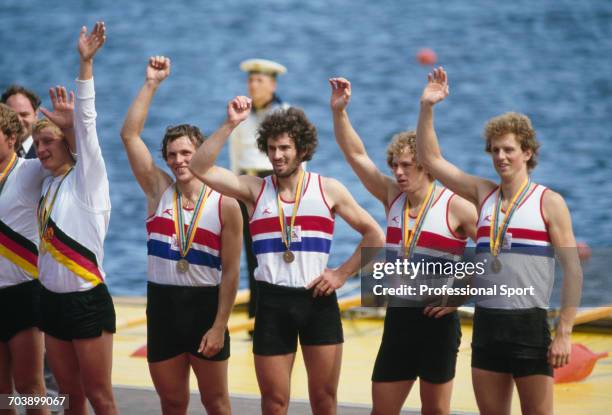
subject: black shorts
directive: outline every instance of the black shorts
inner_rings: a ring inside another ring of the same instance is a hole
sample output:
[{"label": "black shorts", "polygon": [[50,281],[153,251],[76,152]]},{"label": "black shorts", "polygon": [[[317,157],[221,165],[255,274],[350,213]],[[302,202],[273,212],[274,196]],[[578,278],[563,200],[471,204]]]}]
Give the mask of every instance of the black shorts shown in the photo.
[{"label": "black shorts", "polygon": [[253,342],[253,354],[269,356],[288,354],[297,352],[297,340],[299,336],[301,346],[330,345],[344,343],[341,319],[336,294],[327,296],[313,297],[313,290],[280,286],[258,281],[258,295]]},{"label": "black shorts", "polygon": [[39,323],[40,289],[41,286],[38,280],[34,280],[26,282],[0,289],[0,342],[7,342],[15,336],[20,331],[33,327],[37,327]]},{"label": "black shorts", "polygon": [[425,316],[422,307],[389,307],[385,317],[383,337],[375,363],[372,378],[372,382],[390,382],[414,380],[418,377],[427,382],[437,384],[446,383],[454,378],[457,355],[461,340],[461,330],[458,315],[454,312],[437,319]]},{"label": "black shorts", "polygon": [[105,284],[100,284],[86,291],[63,293],[55,293],[42,286],[40,300],[41,308],[40,328],[47,334],[61,340],[68,341],[76,339],[96,338],[102,335],[103,331],[115,334],[116,328],[116,317],[112,299]]},{"label": "black shorts", "polygon": [[485,370],[510,374],[514,377],[520,377],[534,375],[542,375],[553,376],[553,370],[547,359],[548,348],[551,342],[551,335],[547,320],[547,313],[545,309],[537,308],[511,310],[476,307],[474,318],[474,323],[472,345],[472,367]]},{"label": "black shorts", "polygon": [[230,338],[227,328],[225,334],[224,346],[217,354],[211,357],[204,357],[198,350],[203,336],[212,326],[217,314],[219,290],[219,286],[192,287],[165,285],[149,282],[147,288],[147,360],[151,363],[160,362],[187,353],[205,360],[220,361],[228,359],[230,355]]}]

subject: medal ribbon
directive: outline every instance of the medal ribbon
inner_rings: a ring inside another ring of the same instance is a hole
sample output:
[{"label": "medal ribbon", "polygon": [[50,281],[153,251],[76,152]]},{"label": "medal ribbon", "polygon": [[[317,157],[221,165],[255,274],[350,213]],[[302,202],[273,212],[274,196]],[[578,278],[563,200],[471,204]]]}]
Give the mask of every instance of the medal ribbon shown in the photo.
[{"label": "medal ribbon", "polygon": [[0,175],[0,194],[1,194],[4,186],[9,176],[16,166],[17,162],[17,156],[15,152],[8,164],[4,170]]},{"label": "medal ribbon", "polygon": [[428,191],[413,225],[412,229],[409,229],[409,220],[410,222],[409,213],[410,207],[407,195],[406,196],[403,209],[403,219],[402,223],[403,233],[403,242],[404,254],[407,259],[411,257],[417,242],[425,217],[433,202],[436,187],[435,182],[432,182],[429,187]]},{"label": "medal ribbon", "polygon": [[63,182],[73,169],[72,165],[63,175],[54,193],[49,206],[47,210],[46,205],[50,192],[52,186],[52,182],[47,189],[44,196],[40,201],[37,210],[38,224],[39,236],[42,242],[44,233],[47,229],[53,208],[59,191]]},{"label": "medal ribbon", "polygon": [[530,178],[527,178],[512,199],[507,213],[504,218],[500,231],[498,226],[501,207],[502,191],[500,185],[491,223],[490,230],[490,248],[491,254],[495,257],[498,255],[501,248],[501,244],[506,233],[511,218],[522,201],[530,187],[531,183]]},{"label": "medal ribbon", "polygon": [[276,186],[277,204],[279,219],[281,230],[282,239],[287,251],[290,251],[291,238],[297,213],[302,196],[302,191],[305,175],[303,170],[301,170],[294,199],[294,203],[290,225],[291,226],[287,227],[283,208],[280,196],[278,181]]},{"label": "medal ribbon", "polygon": [[195,206],[192,218],[187,230],[187,234],[185,234],[185,229],[182,205],[182,194],[181,194],[175,184],[174,201],[174,220],[175,232],[179,240],[178,241],[179,250],[181,258],[185,258],[191,248],[197,229],[197,224],[203,212],[203,209],[208,198],[212,192],[212,188],[208,193],[206,186],[202,186]]}]

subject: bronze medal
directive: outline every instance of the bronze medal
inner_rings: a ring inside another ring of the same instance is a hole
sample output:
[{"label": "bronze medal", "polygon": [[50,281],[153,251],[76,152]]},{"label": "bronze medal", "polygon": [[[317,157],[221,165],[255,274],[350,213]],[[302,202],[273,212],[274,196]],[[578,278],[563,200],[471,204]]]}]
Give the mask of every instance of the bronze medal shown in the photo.
[{"label": "bronze medal", "polygon": [[496,274],[500,272],[502,268],[502,264],[501,260],[497,257],[494,257],[494,258],[491,265],[491,270]]},{"label": "bronze medal", "polygon": [[291,263],[295,260],[295,256],[293,252],[289,250],[286,250],[283,254],[283,260],[287,263]]},{"label": "bronze medal", "polygon": [[188,272],[190,264],[189,263],[185,258],[181,258],[177,263],[177,268],[178,272],[183,273],[184,273]]},{"label": "bronze medal", "polygon": [[202,185],[194,211],[191,221],[185,234],[185,227],[183,213],[183,201],[182,196],[175,184],[174,199],[173,203],[174,211],[173,217],[175,232],[174,237],[178,246],[180,258],[176,264],[176,268],[179,273],[188,273],[190,265],[186,258],[191,248],[197,229],[198,224],[206,202],[211,192],[207,192],[206,186]]}]

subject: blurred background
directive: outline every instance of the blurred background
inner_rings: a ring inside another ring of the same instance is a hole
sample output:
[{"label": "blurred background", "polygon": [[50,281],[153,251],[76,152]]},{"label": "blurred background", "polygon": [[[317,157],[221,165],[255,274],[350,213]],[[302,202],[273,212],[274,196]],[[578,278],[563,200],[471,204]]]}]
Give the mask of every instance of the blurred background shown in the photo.
[{"label": "blurred background", "polygon": [[[597,0],[556,0],[500,2],[477,0],[468,2],[450,1],[270,0],[209,2],[152,0],[145,2],[3,0],[0,4],[0,90],[15,82],[35,90],[49,107],[48,88],[61,83],[73,88],[78,69],[76,42],[80,26],[106,21],[108,41],[95,62],[99,137],[109,173],[113,208],[104,264],[110,291],[116,295],[144,295],[146,286],[145,200],[132,175],[118,134],[126,112],[143,81],[148,56],[165,55],[172,59],[172,73],[155,96],[143,136],[161,166],[160,143],[166,126],[182,123],[196,124],[208,135],[224,120],[226,102],[236,95],[246,93],[246,75],[237,68],[242,60],[257,57],[275,60],[287,66],[289,73],[279,78],[278,94],[287,102],[303,108],[318,128],[320,145],[308,169],[340,179],[384,228],[384,209],[368,194],[342,158],[334,141],[329,106],[328,77],[344,76],[353,83],[353,95],[349,113],[373,160],[386,172],[385,149],[391,135],[401,130],[415,128],[419,97],[431,66],[420,65],[415,56],[421,48],[431,48],[449,73],[451,96],[436,108],[436,125],[445,156],[468,172],[495,179],[489,156],[484,151],[482,130],[488,118],[509,111],[520,111],[531,117],[542,145],[539,164],[532,179],[561,193],[569,204],[577,237],[597,250],[612,244],[612,2]],[[335,267],[353,251],[359,236],[338,219],[330,264]],[[610,302],[610,290],[602,290],[603,277],[587,279],[584,295],[595,302]],[[218,163],[228,166],[228,155],[225,149]]]}]

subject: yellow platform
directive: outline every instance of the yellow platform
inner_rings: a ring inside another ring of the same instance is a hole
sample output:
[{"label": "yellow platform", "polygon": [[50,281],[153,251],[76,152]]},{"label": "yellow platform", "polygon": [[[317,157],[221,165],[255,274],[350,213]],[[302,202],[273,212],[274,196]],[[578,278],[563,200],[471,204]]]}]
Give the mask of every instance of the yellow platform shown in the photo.
[{"label": "yellow platform", "polygon": [[[370,377],[382,334],[382,319],[362,318],[354,316],[343,319],[345,338],[341,376],[338,394],[339,403],[370,405]],[[118,331],[115,337],[114,348],[113,381],[115,386],[153,387],[145,358],[129,357],[132,353],[146,343],[146,325],[144,321],[144,299],[115,299]],[[599,361],[591,375],[584,382],[555,385],[555,414],[612,414],[612,355]],[[251,342],[246,331],[232,334],[231,355],[229,363],[229,394],[241,396],[259,396],[254,368]],[[458,412],[477,413],[477,408],[471,384],[470,370],[471,348],[471,325],[462,325],[463,335],[457,365],[457,371],[452,400],[452,410]],[[571,341],[584,344],[595,352],[612,351],[612,331],[594,332],[575,332]],[[292,399],[308,400],[305,368],[301,358],[298,354],[293,374],[291,391]],[[408,410],[420,408],[418,386],[410,395],[405,406]],[[229,325],[247,321],[245,312],[234,312]],[[514,393],[513,413],[520,413],[519,399]],[[191,389],[197,391],[195,377],[191,376]]]}]

